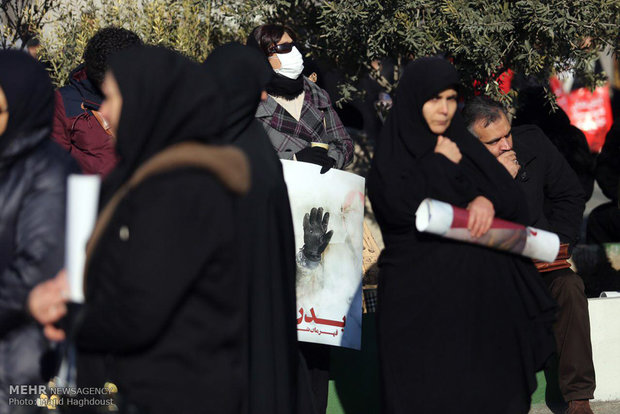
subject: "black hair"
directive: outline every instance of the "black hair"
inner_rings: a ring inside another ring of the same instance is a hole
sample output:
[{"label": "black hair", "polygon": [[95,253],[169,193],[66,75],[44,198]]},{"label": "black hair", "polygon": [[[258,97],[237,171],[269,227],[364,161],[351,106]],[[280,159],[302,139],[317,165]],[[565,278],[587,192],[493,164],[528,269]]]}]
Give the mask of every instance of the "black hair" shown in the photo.
[{"label": "black hair", "polygon": [[129,30],[116,27],[107,27],[99,30],[87,43],[83,56],[87,76],[92,83],[99,88],[103,81],[108,65],[107,61],[110,55],[114,53],[132,46],[137,46],[143,43],[137,34]]},{"label": "black hair", "polygon": [[40,46],[40,40],[36,37],[31,37],[26,43],[26,48],[35,47]]},{"label": "black hair", "polygon": [[465,106],[462,111],[462,115],[468,130],[473,134],[473,127],[477,122],[482,121],[483,123],[483,127],[487,127],[487,126],[501,118],[502,114],[508,119],[508,113],[505,107],[500,103],[485,96],[475,96],[466,102]]},{"label": "black hair", "polygon": [[286,32],[292,39],[296,43],[296,35],[293,30],[286,26],[274,24],[266,24],[254,28],[248,37],[245,45],[260,49],[267,57],[272,53],[270,49],[279,42]]}]

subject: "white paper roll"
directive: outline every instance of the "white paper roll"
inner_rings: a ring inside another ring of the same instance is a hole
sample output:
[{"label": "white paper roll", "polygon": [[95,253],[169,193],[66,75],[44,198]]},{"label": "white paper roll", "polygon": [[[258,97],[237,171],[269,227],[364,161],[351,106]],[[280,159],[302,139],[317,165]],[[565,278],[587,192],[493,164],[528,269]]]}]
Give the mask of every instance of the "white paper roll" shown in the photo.
[{"label": "white paper roll", "polygon": [[450,204],[429,198],[425,198],[421,203],[415,213],[416,217],[415,223],[418,231],[423,232],[427,232],[439,235],[443,235],[450,229],[453,219],[453,208]]},{"label": "white paper roll", "polygon": [[559,237],[554,233],[531,227],[527,227],[527,237],[525,246],[521,255],[535,259],[550,263],[554,262],[558,254],[560,243]]},{"label": "white paper roll", "polygon": [[557,256],[560,245],[559,236],[550,232],[496,218],[494,219],[491,227],[487,233],[479,238],[473,239],[466,226],[469,213],[465,210],[437,200],[428,198],[423,200],[416,211],[416,227],[419,231],[438,235],[443,237],[512,252],[531,258],[552,263]]},{"label": "white paper roll", "polygon": [[600,294],[601,299],[602,298],[607,298],[616,297],[620,297],[620,292],[616,291],[605,291]]},{"label": "white paper roll", "polygon": [[65,262],[70,290],[70,301],[78,303],[84,303],[83,285],[86,245],[93,229],[96,220],[100,186],[100,177],[96,175],[71,175],[68,177],[67,198],[66,243]]}]

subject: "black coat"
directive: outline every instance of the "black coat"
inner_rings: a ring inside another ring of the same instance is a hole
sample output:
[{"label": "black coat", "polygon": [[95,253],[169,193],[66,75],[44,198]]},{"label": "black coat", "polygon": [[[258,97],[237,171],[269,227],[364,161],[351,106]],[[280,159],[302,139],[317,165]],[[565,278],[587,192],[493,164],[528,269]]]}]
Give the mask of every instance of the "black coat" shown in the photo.
[{"label": "black coat", "polygon": [[515,179],[525,194],[531,219],[529,224],[535,227],[557,233],[562,243],[575,244],[578,240],[585,203],[585,196],[577,176],[564,157],[537,126],[531,125],[525,125],[512,128],[513,146],[522,167]]},{"label": "black coat", "polygon": [[39,283],[54,276],[62,267],[64,260],[65,205],[66,199],[66,179],[69,173],[74,172],[78,169],[70,158],[55,144],[49,140],[50,128],[44,128],[13,141],[0,155],[0,339],[13,328],[27,322],[25,307],[27,296],[30,290]]},{"label": "black coat", "polygon": [[247,153],[251,165],[252,183],[250,191],[241,201],[241,223],[243,230],[241,249],[250,255],[246,263],[250,288],[250,379],[252,386],[250,390],[250,412],[257,413],[289,414],[295,412],[297,394],[297,340],[295,318],[295,244],[289,199],[282,171],[282,165],[272,147],[270,142],[257,122],[253,122],[250,131],[255,130],[256,134],[245,133],[234,143]]},{"label": "black coat", "polygon": [[88,247],[85,280],[86,303],[74,337],[78,348],[78,384],[100,386],[108,379],[118,385],[122,412],[132,412],[128,404],[147,414],[213,412],[225,414],[236,414],[245,412],[247,388],[248,284],[240,265],[246,261],[246,252],[240,250],[237,197],[249,189],[250,177],[247,159],[239,149],[205,145],[216,140],[220,127],[216,83],[195,62],[162,47],[143,47],[116,53],[109,62],[123,99],[117,134],[117,150],[121,160],[102,185],[102,207]]},{"label": "black coat", "polygon": [[[7,389],[0,391],[7,398],[8,384],[40,384],[44,381],[41,360],[46,344],[41,329],[27,314],[26,303],[28,294],[34,286],[54,276],[62,267],[64,260],[65,207],[66,197],[66,178],[69,173],[77,171],[77,167],[62,149],[49,140],[49,129],[44,129],[15,140],[0,153],[0,362],[0,381]],[[0,402],[0,412],[8,401]]]},{"label": "black coat", "polygon": [[606,197],[617,203],[619,196],[620,164],[620,124],[615,123],[607,134],[606,139],[600,154],[598,155],[596,165],[596,180]]},{"label": "black coat", "polygon": [[247,255],[244,265],[248,280],[249,298],[249,413],[287,414],[312,412],[312,401],[305,367],[299,365],[295,315],[295,276],[296,272],[294,232],[288,195],[281,164],[266,133],[254,116],[261,92],[273,73],[262,52],[234,43],[215,48],[205,63],[205,69],[216,77],[227,100],[222,118],[225,126],[221,139],[241,148],[248,157],[251,170],[251,189],[240,201],[240,228],[241,240],[238,248]]},{"label": "black coat", "polygon": [[86,281],[86,302],[76,340],[81,359],[78,380],[80,384],[101,387],[104,380],[113,381],[127,402],[146,408],[148,413],[197,413],[201,412],[240,413],[244,404],[246,382],[247,302],[246,298],[247,284],[237,265],[245,261],[244,252],[239,250],[236,222],[237,205],[231,193],[207,171],[192,169],[181,169],[148,178],[122,200],[93,252]]},{"label": "black coat", "polygon": [[17,50],[0,50],[0,83],[6,102],[1,109],[9,112],[8,121],[0,136],[0,412],[9,412],[9,384],[41,384],[44,379],[42,373],[41,357],[46,343],[40,328],[27,314],[26,303],[29,292],[37,284],[56,275],[64,260],[64,249],[66,178],[73,166],[69,156],[49,140],[53,108],[53,89],[45,68],[29,55]]}]

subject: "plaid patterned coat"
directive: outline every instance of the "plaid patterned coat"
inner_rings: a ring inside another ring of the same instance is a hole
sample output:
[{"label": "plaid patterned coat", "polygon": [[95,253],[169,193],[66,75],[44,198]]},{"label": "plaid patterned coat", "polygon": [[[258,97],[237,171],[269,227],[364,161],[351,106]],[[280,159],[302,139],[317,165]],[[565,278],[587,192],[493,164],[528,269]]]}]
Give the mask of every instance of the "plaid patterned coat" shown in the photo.
[{"label": "plaid patterned coat", "polygon": [[336,160],[335,167],[341,169],[353,161],[353,143],[350,137],[332,106],[327,92],[322,89],[308,79],[304,77],[304,87],[305,95],[299,122],[294,118],[270,96],[266,101],[260,103],[256,113],[256,117],[265,129],[279,157],[285,159],[293,159],[293,155],[300,150],[310,145],[311,142],[319,142],[329,144],[328,156]]}]

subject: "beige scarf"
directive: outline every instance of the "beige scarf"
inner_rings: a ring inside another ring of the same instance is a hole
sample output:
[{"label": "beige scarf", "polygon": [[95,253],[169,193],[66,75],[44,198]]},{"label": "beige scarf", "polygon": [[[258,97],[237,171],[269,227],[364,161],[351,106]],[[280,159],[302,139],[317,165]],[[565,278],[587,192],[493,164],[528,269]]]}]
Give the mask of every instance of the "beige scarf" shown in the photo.
[{"label": "beige scarf", "polygon": [[248,160],[243,152],[233,146],[212,146],[194,142],[184,142],[169,147],[155,155],[139,167],[128,181],[120,187],[100,212],[90,239],[87,245],[84,278],[84,290],[86,290],[87,271],[93,254],[103,233],[109,224],[118,206],[128,193],[149,177],[184,167],[190,167],[201,168],[211,172],[221,181],[224,186],[234,193],[242,195],[248,191],[250,186],[250,169]]}]

